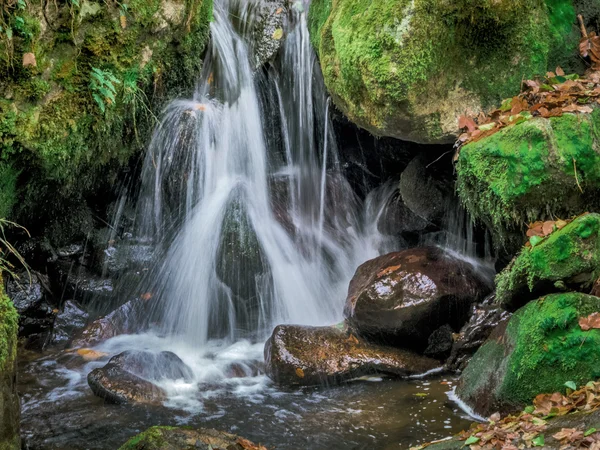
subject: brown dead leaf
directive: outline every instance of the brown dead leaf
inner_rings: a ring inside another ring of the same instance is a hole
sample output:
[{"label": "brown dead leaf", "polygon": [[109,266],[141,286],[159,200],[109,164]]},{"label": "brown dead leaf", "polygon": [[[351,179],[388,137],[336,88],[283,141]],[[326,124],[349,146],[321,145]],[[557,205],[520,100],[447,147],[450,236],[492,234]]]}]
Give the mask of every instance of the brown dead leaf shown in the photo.
[{"label": "brown dead leaf", "polygon": [[459,129],[467,129],[469,133],[473,133],[477,129],[477,125],[474,121],[474,120],[469,117],[463,115],[459,117]]},{"label": "brown dead leaf", "polygon": [[23,67],[36,67],[37,63],[36,58],[34,53],[29,52],[23,54],[22,63]]},{"label": "brown dead leaf", "polygon": [[86,348],[82,348],[77,350],[77,354],[81,356],[84,360],[89,361],[94,361],[102,358],[108,356],[108,354],[103,352],[98,351]]},{"label": "brown dead leaf", "polygon": [[301,368],[296,368],[295,372],[298,377],[300,378],[304,378],[305,375],[303,369]]},{"label": "brown dead leaf", "polygon": [[593,313],[587,317],[583,317],[579,319],[579,323],[580,327],[583,331],[587,331],[591,329],[600,329],[600,313]]}]

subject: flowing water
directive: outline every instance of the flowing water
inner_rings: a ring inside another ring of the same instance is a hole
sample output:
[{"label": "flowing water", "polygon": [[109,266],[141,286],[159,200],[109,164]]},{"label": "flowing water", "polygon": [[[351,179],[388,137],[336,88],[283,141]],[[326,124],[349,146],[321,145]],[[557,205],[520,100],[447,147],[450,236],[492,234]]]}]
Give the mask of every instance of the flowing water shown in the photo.
[{"label": "flowing water", "polygon": [[376,223],[395,190],[386,184],[361,201],[342,174],[319,67],[309,41],[306,19],[307,3],[297,0],[286,13],[285,38],[277,60],[266,68],[255,69],[253,23],[259,19],[259,0],[218,0],[215,5],[211,42],[194,97],[170,103],[155,131],[144,164],[138,208],[137,238],[156,247],[156,263],[137,289],[139,293],[151,293],[155,307],[148,321],[154,324],[134,335],[116,337],[95,348],[112,356],[126,350],[174,351],[194,370],[193,381],[159,381],[170,397],[162,408],[105,405],[90,393],[85,378],[89,371],[107,361],[84,363],[68,355],[51,355],[22,363],[23,427],[30,448],[115,448],[130,436],[154,424],[186,424],[222,428],[281,449],[398,448],[451,434],[466,425],[466,420],[446,398],[452,379],[415,380],[404,382],[361,382],[348,386],[285,392],[276,389],[262,373],[263,345],[275,324],[331,325],[341,321],[348,283],[359,264],[380,254],[398,249],[399,243],[378,233]]}]

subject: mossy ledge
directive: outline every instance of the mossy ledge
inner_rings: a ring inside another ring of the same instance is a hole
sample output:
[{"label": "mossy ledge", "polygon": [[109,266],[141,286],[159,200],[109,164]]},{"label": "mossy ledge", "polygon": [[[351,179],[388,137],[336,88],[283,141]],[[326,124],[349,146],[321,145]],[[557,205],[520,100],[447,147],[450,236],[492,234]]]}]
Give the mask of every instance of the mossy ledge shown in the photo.
[{"label": "mossy ledge", "polygon": [[16,363],[18,320],[18,315],[11,301],[5,293],[1,275],[0,276],[0,450],[16,450],[21,448],[19,430],[20,406],[17,393],[16,376]]},{"label": "mossy ledge", "polygon": [[[577,57],[578,33],[575,16],[582,2],[569,0],[489,0],[474,2],[470,0],[452,1],[422,0],[313,0],[311,5],[309,21],[313,44],[317,47],[326,85],[335,103],[350,120],[374,134],[425,143],[449,143],[456,138],[458,116],[465,113],[475,115],[496,105],[504,98],[511,97],[519,92],[522,81],[562,64],[565,70],[582,71],[583,67]],[[600,4],[594,8],[600,12]]]},{"label": "mossy ledge", "polygon": [[565,382],[572,381],[579,386],[600,377],[600,330],[583,331],[579,326],[578,319],[600,311],[600,298],[579,293],[551,294],[529,303],[515,313],[504,330],[496,330],[490,338],[477,352],[461,376],[456,393],[479,414],[487,416],[497,411],[508,412],[517,412],[539,393],[563,391]]},{"label": "mossy ledge", "polygon": [[[22,8],[15,7],[2,25],[12,27],[14,36],[9,47],[6,40],[0,40],[0,172],[3,176],[0,186],[0,216],[13,218],[28,226],[31,231],[75,238],[110,198],[120,171],[131,163],[147,143],[160,112],[168,101],[179,96],[191,94],[202,63],[202,55],[209,37],[209,25],[212,18],[212,0],[130,0],[124,7],[121,3],[90,0],[78,2],[27,0]],[[23,57],[35,54],[35,64],[23,65]],[[94,85],[94,70],[102,79]],[[87,220],[78,220],[80,215],[87,215]]]},{"label": "mossy ledge", "polygon": [[592,114],[566,114],[548,119],[536,118],[503,129],[491,136],[465,146],[461,149],[457,167],[457,188],[461,199],[473,217],[485,223],[494,231],[497,243],[508,244],[512,233],[519,230],[529,222],[554,218],[568,218],[600,206],[600,112],[597,108]]}]

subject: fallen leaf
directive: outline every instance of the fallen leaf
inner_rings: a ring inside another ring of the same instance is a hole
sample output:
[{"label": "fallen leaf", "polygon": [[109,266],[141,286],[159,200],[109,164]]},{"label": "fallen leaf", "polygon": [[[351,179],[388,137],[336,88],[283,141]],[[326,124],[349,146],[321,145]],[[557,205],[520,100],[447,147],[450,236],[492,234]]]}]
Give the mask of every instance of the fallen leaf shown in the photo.
[{"label": "fallen leaf", "polygon": [[579,321],[580,328],[584,331],[587,331],[591,329],[600,329],[600,313],[595,312],[589,315],[590,316],[580,318]]},{"label": "fallen leaf", "polygon": [[299,368],[297,368],[295,372],[296,372],[296,375],[300,378],[304,378],[305,375],[303,369]]},{"label": "fallen leaf", "polygon": [[94,361],[105,357],[109,354],[102,352],[86,348],[82,348],[77,350],[77,354],[81,356],[84,360],[89,361]]}]

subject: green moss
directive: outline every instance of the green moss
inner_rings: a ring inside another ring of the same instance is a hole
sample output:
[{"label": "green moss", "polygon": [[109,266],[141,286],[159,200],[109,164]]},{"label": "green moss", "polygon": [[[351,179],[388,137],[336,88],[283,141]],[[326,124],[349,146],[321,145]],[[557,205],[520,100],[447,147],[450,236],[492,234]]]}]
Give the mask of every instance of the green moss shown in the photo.
[{"label": "green moss", "polygon": [[531,293],[546,288],[560,282],[561,284],[575,282],[579,285],[593,283],[600,274],[600,214],[589,214],[576,219],[564,228],[553,233],[539,244],[532,248],[524,248],[511,264],[496,277],[496,288],[497,301],[504,305],[512,308],[526,302]]},{"label": "green moss", "polygon": [[19,427],[19,403],[15,384],[16,376],[16,359],[17,347],[18,315],[11,301],[5,293],[0,273],[0,450],[15,450],[20,448]]},{"label": "green moss", "polygon": [[17,334],[18,324],[18,315],[12,303],[8,297],[4,292],[4,288],[0,277],[0,373],[11,370],[16,357]]},{"label": "green moss", "polygon": [[509,230],[525,223],[549,217],[566,217],[583,212],[592,205],[598,204],[596,192],[600,186],[600,153],[596,150],[600,144],[600,111],[596,110],[591,115],[577,115],[569,114],[549,119],[536,118],[508,127],[491,136],[470,144],[462,148],[457,167],[459,196],[474,217],[483,221],[503,239]]},{"label": "green moss", "polygon": [[16,183],[18,174],[9,164],[0,161],[0,218],[5,218],[10,216],[17,200],[16,193]]},{"label": "green moss", "polygon": [[128,440],[119,450],[161,449],[166,447],[165,442],[165,436],[163,435],[164,431],[177,430],[177,427],[154,426]]},{"label": "green moss", "polygon": [[437,2],[432,0],[379,0],[368,2],[357,0],[339,0],[332,2],[321,0],[313,3],[310,13],[311,39],[318,48],[326,84],[340,108],[357,124],[375,133],[424,142],[445,142],[451,140],[456,127],[456,117],[468,108],[489,107],[518,92],[523,78],[546,72],[551,61],[550,50],[561,44],[560,54],[576,54],[576,42],[565,43],[564,36],[574,30],[575,11],[570,0],[549,0],[545,3],[535,0]]},{"label": "green moss", "polygon": [[530,303],[515,313],[502,336],[489,341],[480,348],[463,373],[458,391],[459,396],[472,402],[479,401],[479,410],[487,413],[497,410],[517,410],[532,400],[537,394],[564,390],[564,383],[570,380],[580,386],[600,376],[600,330],[582,331],[577,320],[600,310],[600,298],[577,293],[552,294]]}]

